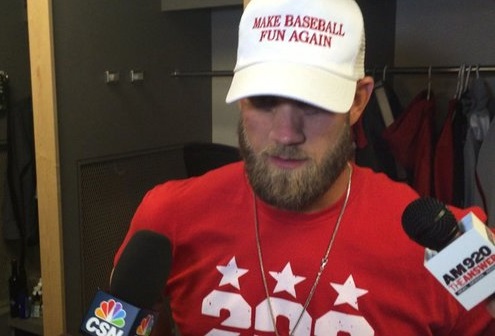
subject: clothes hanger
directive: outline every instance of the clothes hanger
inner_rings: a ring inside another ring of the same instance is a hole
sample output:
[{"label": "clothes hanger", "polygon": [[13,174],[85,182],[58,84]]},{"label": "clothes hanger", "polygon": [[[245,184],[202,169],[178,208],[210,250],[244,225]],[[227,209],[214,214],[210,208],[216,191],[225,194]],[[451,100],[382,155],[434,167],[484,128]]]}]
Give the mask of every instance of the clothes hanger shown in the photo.
[{"label": "clothes hanger", "polygon": [[469,85],[470,77],[472,69],[472,65],[469,65],[469,66],[466,71],[467,71],[466,77],[464,81],[464,84],[462,93],[464,93],[468,91]]},{"label": "clothes hanger", "polygon": [[378,71],[378,67],[374,66],[372,70],[371,75],[374,81],[374,89],[378,88],[377,87],[381,86],[381,83],[379,79],[378,81],[377,75]]},{"label": "clothes hanger", "polygon": [[460,99],[461,95],[461,89],[463,86],[463,79],[465,68],[465,64],[462,64],[459,68],[458,72],[457,79],[456,89],[454,95],[454,99]]},{"label": "clothes hanger", "polygon": [[394,121],[394,117],[386,91],[384,84],[386,80],[386,75],[388,67],[386,64],[383,69],[381,81],[379,81],[375,87],[374,91],[380,111],[385,127],[390,126]]}]

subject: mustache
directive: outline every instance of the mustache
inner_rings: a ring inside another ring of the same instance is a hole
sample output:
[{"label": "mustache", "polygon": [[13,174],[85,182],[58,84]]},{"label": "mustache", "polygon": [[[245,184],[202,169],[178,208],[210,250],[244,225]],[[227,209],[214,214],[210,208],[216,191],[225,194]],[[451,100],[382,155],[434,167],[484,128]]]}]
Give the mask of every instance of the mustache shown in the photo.
[{"label": "mustache", "polygon": [[303,160],[308,159],[308,155],[305,152],[294,146],[276,145],[271,145],[260,152],[261,155],[265,157],[268,156],[273,156],[280,157],[284,159]]}]

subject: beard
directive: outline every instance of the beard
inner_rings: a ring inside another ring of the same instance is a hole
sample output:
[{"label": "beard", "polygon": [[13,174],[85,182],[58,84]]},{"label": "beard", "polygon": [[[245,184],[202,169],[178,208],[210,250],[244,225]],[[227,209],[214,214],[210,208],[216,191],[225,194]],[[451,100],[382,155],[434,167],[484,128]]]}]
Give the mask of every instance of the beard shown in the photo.
[{"label": "beard", "polygon": [[[256,195],[265,202],[277,208],[293,211],[301,211],[308,207],[324,195],[339,176],[352,156],[354,151],[349,122],[348,119],[343,126],[342,131],[336,142],[327,148],[320,162],[310,157],[297,146],[275,145],[268,146],[259,152],[255,153],[246,135],[245,128],[240,120],[238,127],[238,132],[240,152],[244,160],[248,179]],[[271,166],[268,161],[270,156],[279,156],[290,159],[303,159],[307,161],[304,167],[295,169],[282,169]]]}]

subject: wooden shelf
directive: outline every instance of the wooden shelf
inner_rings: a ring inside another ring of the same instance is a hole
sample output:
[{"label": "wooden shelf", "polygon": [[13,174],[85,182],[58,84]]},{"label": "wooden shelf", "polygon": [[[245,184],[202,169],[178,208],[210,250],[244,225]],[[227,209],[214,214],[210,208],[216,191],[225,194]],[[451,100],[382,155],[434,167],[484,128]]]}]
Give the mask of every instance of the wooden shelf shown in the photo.
[{"label": "wooden shelf", "polygon": [[161,0],[161,7],[163,11],[180,10],[191,9],[206,8],[210,8],[228,6],[240,5],[244,4],[242,0]]},{"label": "wooden shelf", "polygon": [[26,319],[16,318],[10,318],[9,316],[8,323],[9,327],[16,330],[19,330],[31,333],[37,335],[43,335],[43,318],[30,318]]}]

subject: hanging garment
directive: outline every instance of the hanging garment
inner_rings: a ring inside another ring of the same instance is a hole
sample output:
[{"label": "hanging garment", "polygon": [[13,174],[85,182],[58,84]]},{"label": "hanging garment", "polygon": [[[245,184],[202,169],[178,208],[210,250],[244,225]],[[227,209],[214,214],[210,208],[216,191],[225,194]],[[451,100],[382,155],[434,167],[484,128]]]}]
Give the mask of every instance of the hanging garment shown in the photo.
[{"label": "hanging garment", "polygon": [[491,123],[489,130],[485,137],[483,142],[480,146],[476,170],[478,191],[475,203],[483,207],[488,216],[487,224],[492,227],[495,227],[495,180],[494,176],[495,168],[495,118]]},{"label": "hanging garment", "polygon": [[453,134],[453,153],[454,151],[453,169],[454,173],[453,178],[453,196],[452,205],[464,208],[464,148],[467,131],[467,119],[464,111],[469,108],[471,101],[469,91],[465,91],[460,97],[456,105],[456,109],[452,120]]},{"label": "hanging garment", "polygon": [[486,83],[483,78],[478,78],[473,81],[470,89],[471,103],[466,115],[467,119],[467,130],[466,139],[464,147],[464,182],[465,180],[464,206],[475,205],[476,185],[476,176],[475,169],[480,147],[490,127],[490,113],[487,107],[489,102],[489,96]]},{"label": "hanging garment", "polygon": [[415,97],[403,113],[391,126],[384,130],[383,137],[397,160],[408,172],[408,181],[413,188],[422,196],[431,196],[432,188],[432,135],[433,115],[435,108],[434,94],[430,94],[430,99],[428,99],[428,91],[424,90]]},{"label": "hanging garment", "polygon": [[395,120],[401,113],[403,109],[396,94],[390,86],[385,82],[377,82],[375,86],[374,92],[366,108],[361,117],[353,127],[354,137],[356,145],[356,155],[355,160],[357,164],[371,168],[376,172],[383,172],[391,178],[395,180],[404,179],[397,170],[396,162],[394,157],[387,144],[382,137],[382,133],[388,124],[388,119]]},{"label": "hanging garment", "polygon": [[9,81],[8,76],[5,72],[1,71],[0,72],[0,115],[2,115],[7,112],[9,101]]},{"label": "hanging garment", "polygon": [[458,100],[456,99],[451,99],[448,104],[448,112],[441,131],[435,145],[435,154],[433,160],[433,174],[434,196],[441,201],[447,204],[453,204],[454,186],[454,153],[453,130],[453,120],[457,108]]},{"label": "hanging garment", "polygon": [[33,118],[32,102],[30,98],[22,101],[12,106],[7,112],[8,123],[7,134],[7,175],[4,202],[4,213],[3,224],[4,238],[8,240],[15,240],[22,239],[29,245],[34,245],[39,241],[38,232],[38,226],[36,186],[36,179],[34,147]]}]

